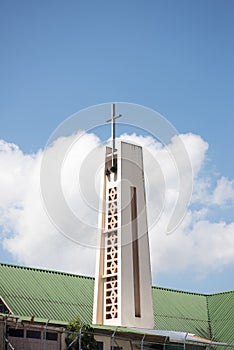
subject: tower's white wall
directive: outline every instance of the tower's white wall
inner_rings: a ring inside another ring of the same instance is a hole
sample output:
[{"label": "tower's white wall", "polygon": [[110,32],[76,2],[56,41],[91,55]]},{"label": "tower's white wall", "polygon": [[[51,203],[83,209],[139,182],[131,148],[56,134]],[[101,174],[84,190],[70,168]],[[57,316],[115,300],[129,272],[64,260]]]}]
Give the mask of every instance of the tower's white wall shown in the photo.
[{"label": "tower's white wall", "polygon": [[[93,324],[103,324],[103,319],[104,297],[103,288],[104,288],[102,275],[104,274],[104,243],[103,228],[105,224],[105,219],[106,215],[105,211],[106,191],[106,185],[105,166],[103,176],[101,179],[100,188],[100,201],[99,205],[98,226],[98,231],[100,248],[97,251],[96,257],[95,280],[94,294],[93,315]],[[107,158],[108,149],[107,148],[105,158]]]},{"label": "tower's white wall", "polygon": [[[121,208],[121,256],[122,260],[121,271],[121,284],[122,282],[121,299],[123,312],[122,313],[122,325],[149,328],[154,328],[152,296],[152,287],[150,261],[148,234],[146,206],[144,177],[143,164],[142,148],[138,146],[123,142],[121,142],[121,153],[120,157],[121,167],[121,199],[122,203]],[[138,230],[139,274],[140,296],[140,301],[141,317],[135,317],[134,294],[133,260],[132,237],[131,208],[131,186],[136,187],[137,207],[137,224]]]},{"label": "tower's white wall", "polygon": [[[95,288],[94,316],[93,321],[95,323],[120,326],[128,326],[146,328],[154,328],[151,281],[151,276],[147,220],[144,177],[143,164],[142,148],[138,146],[123,142],[119,142],[117,146],[117,174],[112,174],[109,176],[104,175],[103,188],[103,197],[107,200],[102,209],[99,222],[101,231],[102,231],[100,240],[102,245],[107,236],[108,228],[108,192],[113,186],[117,188],[117,204],[118,208],[117,221],[118,243],[118,267],[117,271],[118,289],[117,304],[118,316],[110,319],[106,315],[106,294],[105,290],[108,280],[105,275],[107,257],[108,259],[107,246],[101,248],[97,255],[97,262]],[[131,187],[135,187],[136,199],[137,217],[136,222],[138,238],[137,251],[133,248],[132,237],[133,226],[132,225],[132,200]],[[136,271],[134,274],[133,262],[138,256],[139,268],[137,275],[137,280],[139,288],[134,287],[134,281],[136,281]],[[108,153],[110,149],[107,149],[106,158],[106,170],[110,165]],[[140,314],[136,312],[136,299],[138,300],[138,307],[140,304]],[[136,290],[139,291],[139,298],[136,298]]]}]

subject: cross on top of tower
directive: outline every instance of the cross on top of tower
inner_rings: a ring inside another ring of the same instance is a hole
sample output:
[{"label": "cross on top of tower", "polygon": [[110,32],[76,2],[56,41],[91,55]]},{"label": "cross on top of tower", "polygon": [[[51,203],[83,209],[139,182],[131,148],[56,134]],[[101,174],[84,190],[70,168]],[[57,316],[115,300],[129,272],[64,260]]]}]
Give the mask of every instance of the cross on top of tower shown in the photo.
[{"label": "cross on top of tower", "polygon": [[115,121],[118,117],[119,118],[123,116],[121,114],[117,115],[115,115],[115,105],[113,102],[112,107],[112,118],[107,120],[106,122],[111,122],[112,126],[112,166],[113,170],[115,168],[114,165],[114,160],[115,144]]}]

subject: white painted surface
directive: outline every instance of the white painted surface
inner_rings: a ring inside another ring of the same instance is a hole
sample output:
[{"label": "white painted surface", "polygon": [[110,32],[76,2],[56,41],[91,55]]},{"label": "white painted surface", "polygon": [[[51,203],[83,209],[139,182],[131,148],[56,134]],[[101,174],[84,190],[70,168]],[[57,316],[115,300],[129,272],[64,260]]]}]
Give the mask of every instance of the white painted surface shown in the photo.
[{"label": "white painted surface", "polygon": [[[95,286],[95,294],[93,323],[98,324],[135,327],[144,328],[154,328],[152,296],[152,289],[149,246],[148,235],[146,207],[142,147],[123,142],[117,143],[117,176],[112,175],[108,177],[104,174],[103,188],[102,190],[103,196],[107,196],[108,189],[114,186],[117,187],[118,227],[118,297],[118,318],[106,319],[106,313],[105,278],[102,277],[105,275],[105,249],[100,249],[97,254],[97,262]],[[133,259],[132,233],[131,210],[131,186],[136,187],[137,209],[138,246],[139,260],[139,277],[141,317],[135,317],[134,288]],[[104,206],[99,222],[101,226],[101,240],[103,244],[105,234],[104,232],[107,228],[107,208]],[[106,157],[110,151],[109,147],[106,153]]]}]

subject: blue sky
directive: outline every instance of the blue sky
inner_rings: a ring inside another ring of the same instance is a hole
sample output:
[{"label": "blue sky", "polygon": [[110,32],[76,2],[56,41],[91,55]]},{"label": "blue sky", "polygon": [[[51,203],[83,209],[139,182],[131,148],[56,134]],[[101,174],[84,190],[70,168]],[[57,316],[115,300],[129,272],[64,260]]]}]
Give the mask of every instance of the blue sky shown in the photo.
[{"label": "blue sky", "polygon": [[[198,135],[209,144],[206,166],[203,170],[203,177],[209,177],[211,173],[218,174],[230,180],[234,179],[233,155],[234,103],[234,3],[230,0],[202,0],[109,1],[27,1],[1,1],[0,2],[0,40],[1,44],[0,67],[0,92],[1,140],[18,145],[25,154],[32,154],[43,148],[54,129],[69,116],[84,108],[97,104],[114,101],[122,101],[144,105],[157,111],[169,120],[180,133],[192,133]],[[156,282],[161,286],[202,291],[234,289],[233,282],[230,278],[234,265],[230,264],[218,271],[212,271],[203,279],[195,281],[188,271],[173,273],[159,273]],[[224,218],[228,223],[233,221],[233,205],[212,210],[213,219],[218,221]],[[2,261],[16,263],[18,258],[2,250]],[[105,115],[102,121],[98,115],[96,123],[105,122]]]}]

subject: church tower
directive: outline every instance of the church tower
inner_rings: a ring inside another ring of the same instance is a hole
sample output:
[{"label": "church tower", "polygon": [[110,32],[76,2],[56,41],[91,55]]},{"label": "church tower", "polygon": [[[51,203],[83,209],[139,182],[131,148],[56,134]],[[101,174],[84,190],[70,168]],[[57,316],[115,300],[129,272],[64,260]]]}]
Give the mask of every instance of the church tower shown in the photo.
[{"label": "church tower", "polygon": [[124,142],[119,142],[115,146],[115,120],[121,116],[115,114],[115,105],[112,105],[112,119],[108,120],[112,122],[112,148],[106,146],[105,163],[102,188],[102,207],[99,216],[100,240],[100,248],[97,252],[93,323],[107,325],[147,328],[154,328],[154,323],[152,298],[150,261],[147,220],[143,162],[142,147]]}]

